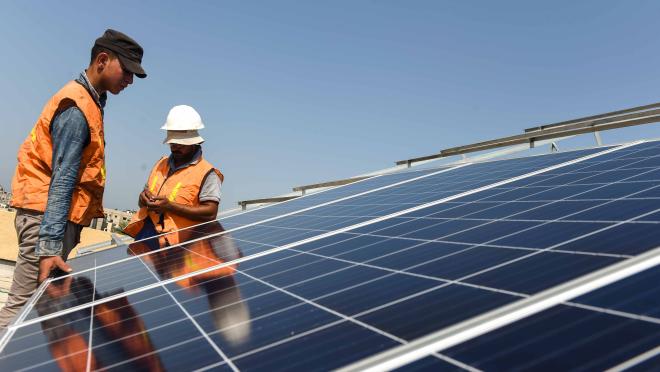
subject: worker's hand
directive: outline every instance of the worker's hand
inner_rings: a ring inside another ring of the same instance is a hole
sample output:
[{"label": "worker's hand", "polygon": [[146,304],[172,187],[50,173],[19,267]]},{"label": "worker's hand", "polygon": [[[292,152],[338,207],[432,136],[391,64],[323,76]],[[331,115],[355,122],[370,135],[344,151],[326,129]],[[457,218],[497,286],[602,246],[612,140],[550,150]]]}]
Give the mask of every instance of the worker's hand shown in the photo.
[{"label": "worker's hand", "polygon": [[150,190],[146,188],[143,190],[143,194],[144,192],[146,198],[151,201],[156,195],[153,194]]},{"label": "worker's hand", "polygon": [[154,196],[146,187],[140,194],[139,197],[139,204],[142,208],[142,206],[147,206],[148,203],[153,200]]},{"label": "worker's hand", "polygon": [[39,268],[39,274],[38,279],[39,283],[40,283],[47,279],[53,270],[58,269],[68,273],[72,272],[72,268],[67,264],[64,261],[60,256],[46,256],[40,257]]},{"label": "worker's hand", "polygon": [[147,206],[148,210],[156,213],[161,214],[168,210],[170,207],[170,202],[166,197],[158,196],[154,196],[147,204]]}]

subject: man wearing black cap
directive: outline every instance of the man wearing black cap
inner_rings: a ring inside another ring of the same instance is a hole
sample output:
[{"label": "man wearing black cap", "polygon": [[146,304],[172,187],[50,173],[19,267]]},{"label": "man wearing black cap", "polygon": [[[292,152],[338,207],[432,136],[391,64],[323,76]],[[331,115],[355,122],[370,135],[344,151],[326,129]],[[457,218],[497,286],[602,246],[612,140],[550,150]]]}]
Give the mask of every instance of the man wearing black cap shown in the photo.
[{"label": "man wearing black cap", "polygon": [[91,52],[90,64],[77,79],[68,83],[47,102],[40,116],[18,152],[18,162],[12,182],[12,197],[11,204],[16,210],[15,225],[18,237],[19,251],[8,301],[0,313],[0,328],[5,327],[36,289],[39,283],[47,278],[53,270],[72,271],[64,260],[79,241],[82,226],[88,226],[93,218],[103,216],[102,199],[105,183],[103,112],[108,92],[118,94],[133,82],[133,75],[143,79],[147,75],[141,65],[143,49],[136,41],[121,32],[109,29],[96,40]]}]

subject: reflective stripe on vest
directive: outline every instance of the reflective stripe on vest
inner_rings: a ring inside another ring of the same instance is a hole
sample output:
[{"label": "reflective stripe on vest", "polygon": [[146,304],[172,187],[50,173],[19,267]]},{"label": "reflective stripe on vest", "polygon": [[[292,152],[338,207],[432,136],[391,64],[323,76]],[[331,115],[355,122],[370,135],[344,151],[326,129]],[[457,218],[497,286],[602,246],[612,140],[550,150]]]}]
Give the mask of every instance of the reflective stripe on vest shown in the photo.
[{"label": "reflective stripe on vest", "polygon": [[[175,200],[179,190],[181,188],[182,184],[181,182],[177,182],[176,186],[173,189],[170,193],[168,197],[168,199],[171,203],[172,202]],[[200,187],[201,189],[201,186]]]}]

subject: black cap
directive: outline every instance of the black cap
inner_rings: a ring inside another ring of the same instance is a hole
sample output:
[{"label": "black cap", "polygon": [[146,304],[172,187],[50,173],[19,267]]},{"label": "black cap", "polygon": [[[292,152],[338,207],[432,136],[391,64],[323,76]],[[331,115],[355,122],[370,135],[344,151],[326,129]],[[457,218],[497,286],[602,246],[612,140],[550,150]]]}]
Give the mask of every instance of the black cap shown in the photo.
[{"label": "black cap", "polygon": [[108,49],[116,53],[123,67],[140,78],[145,78],[147,75],[141,65],[141,62],[143,54],[143,48],[133,39],[121,32],[111,29],[107,29],[104,34],[95,41],[95,45],[98,45]]}]

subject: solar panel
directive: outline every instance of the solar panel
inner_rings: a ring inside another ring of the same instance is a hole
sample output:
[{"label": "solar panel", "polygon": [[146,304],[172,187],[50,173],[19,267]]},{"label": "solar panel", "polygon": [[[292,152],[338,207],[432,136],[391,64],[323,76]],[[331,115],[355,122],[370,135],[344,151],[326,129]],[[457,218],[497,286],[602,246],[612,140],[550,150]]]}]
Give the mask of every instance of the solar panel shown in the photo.
[{"label": "solar panel", "polygon": [[[451,196],[499,181],[505,180],[545,166],[552,166],[587,155],[591,155],[599,150],[592,149],[558,154],[482,163],[456,169],[444,169],[440,172],[433,172],[412,182],[403,183],[366,194],[358,194],[348,199],[340,199],[330,204],[322,204],[307,211],[284,215],[277,218],[263,220],[259,223],[231,232],[232,239],[240,244],[243,255],[248,257],[270,251],[274,248],[316,237],[325,232],[351,226],[394,211],[399,212],[407,208],[419,206],[428,201]],[[113,288],[106,288],[110,292],[124,291],[128,292],[145,286],[157,284],[155,280],[141,263],[120,249],[107,253],[105,257],[112,257],[111,263],[82,271],[78,270],[77,275],[96,276],[97,280],[110,284]],[[199,236],[214,245],[223,245],[223,236],[208,237],[210,225],[206,224],[198,228],[188,229],[192,237]],[[343,212],[347,207],[366,213],[348,218],[343,215],[333,215],[339,207]],[[146,252],[146,260],[155,261],[149,258],[161,256],[161,252]],[[36,311],[27,316],[29,320],[38,317]],[[374,197],[379,199],[379,204],[374,204]],[[420,190],[433,190],[424,194]],[[226,261],[226,257],[215,257]],[[187,250],[184,247],[177,250]],[[183,240],[196,240],[192,238]]]},{"label": "solar panel", "polygon": [[[344,194],[281,211],[284,215],[263,215],[227,233],[197,229],[203,238],[155,252],[121,248],[113,251],[119,261],[92,265],[72,275],[49,282],[3,340],[0,365],[4,369],[60,367],[78,362],[93,368],[194,369],[282,369],[336,368],[407,345],[424,336],[538,294],[550,288],[622,262],[657,247],[660,238],[654,230],[658,222],[657,176],[660,169],[660,143],[650,142],[627,147],[591,150],[475,164],[438,173],[430,172],[417,179],[387,187]],[[464,353],[448,351],[424,353],[410,368],[478,369],[479,361],[491,354],[484,348],[473,347]],[[237,266],[225,262],[229,243],[239,246],[243,255]],[[611,243],[595,244],[600,236],[620,236]],[[658,341],[650,337],[647,350],[653,350]]]},{"label": "solar panel", "polygon": [[660,268],[656,267],[539,313],[445,351],[447,355],[480,369],[526,369],[535,370],[548,369],[563,370],[576,368],[597,370],[614,369],[636,366],[641,370],[657,370],[660,365],[660,301],[660,289],[657,285],[660,279]]},{"label": "solar panel", "polygon": [[269,217],[279,216],[298,211],[307,208],[338,200],[344,198],[349,198],[359,194],[366,194],[377,190],[394,186],[428,176],[429,175],[441,173],[457,167],[448,166],[424,170],[413,170],[403,171],[391,174],[380,175],[342,186],[333,188],[316,193],[306,195],[285,202],[273,204],[221,219],[224,226],[231,228],[248,224],[260,221]]}]

